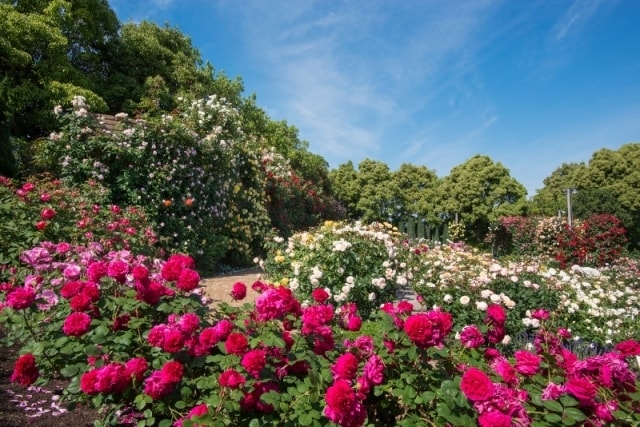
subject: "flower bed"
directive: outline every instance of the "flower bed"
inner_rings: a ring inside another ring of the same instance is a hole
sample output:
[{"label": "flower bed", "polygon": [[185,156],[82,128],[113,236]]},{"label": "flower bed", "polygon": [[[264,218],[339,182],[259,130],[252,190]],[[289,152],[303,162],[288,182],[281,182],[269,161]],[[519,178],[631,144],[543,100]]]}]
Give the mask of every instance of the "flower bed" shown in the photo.
[{"label": "flower bed", "polygon": [[[571,333],[553,326],[550,311],[541,306],[530,315],[539,322],[531,346],[515,349],[504,344],[504,337],[510,333],[507,310],[502,303],[488,303],[477,323],[465,325],[456,336],[455,325],[461,310],[435,309],[415,314],[408,302],[385,303],[358,332],[352,320],[358,315],[356,305],[346,303],[335,309],[326,299],[327,295],[316,293],[303,305],[290,288],[258,282],[251,285],[261,293],[254,304],[238,308],[222,305],[218,311],[208,311],[198,286],[199,278],[190,257],[176,254],[164,261],[125,251],[104,251],[99,245],[79,246],[45,243],[24,253],[24,266],[2,285],[3,303],[0,320],[10,328],[9,340],[24,345],[11,378],[18,383],[41,385],[56,374],[71,381],[63,394],[65,400],[86,402],[102,409],[102,424],[157,425],[286,425],[477,425],[636,425],[640,420],[636,355],[640,355],[640,342],[628,339],[603,354],[583,357],[570,350]],[[242,284],[232,290],[239,299],[243,293]]]}]

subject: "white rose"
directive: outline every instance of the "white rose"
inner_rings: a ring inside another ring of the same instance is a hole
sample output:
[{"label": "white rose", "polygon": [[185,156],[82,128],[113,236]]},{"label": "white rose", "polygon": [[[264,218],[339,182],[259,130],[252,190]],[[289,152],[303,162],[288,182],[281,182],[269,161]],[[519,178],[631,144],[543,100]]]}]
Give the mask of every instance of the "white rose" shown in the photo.
[{"label": "white rose", "polygon": [[460,297],[460,304],[464,305],[468,305],[470,301],[470,298],[468,296],[464,295],[465,296]]}]

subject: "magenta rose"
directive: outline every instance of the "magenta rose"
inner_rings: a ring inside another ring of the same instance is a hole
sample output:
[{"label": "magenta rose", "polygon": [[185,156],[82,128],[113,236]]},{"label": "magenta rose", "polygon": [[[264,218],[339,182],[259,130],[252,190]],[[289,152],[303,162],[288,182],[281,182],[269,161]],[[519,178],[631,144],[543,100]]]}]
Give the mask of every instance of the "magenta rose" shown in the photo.
[{"label": "magenta rose", "polygon": [[229,354],[243,355],[246,351],[248,347],[248,340],[243,334],[239,333],[230,333],[225,342],[225,351]]},{"label": "magenta rose", "polygon": [[478,425],[481,427],[512,427],[512,420],[511,416],[510,416],[498,411],[488,411],[481,414],[478,419]]},{"label": "magenta rose", "polygon": [[74,312],[67,317],[64,322],[62,327],[63,331],[66,335],[79,337],[83,335],[89,331],[91,322],[91,317],[87,314],[83,312]]},{"label": "magenta rose", "polygon": [[615,346],[615,349],[620,352],[624,356],[640,356],[640,342],[632,339],[628,339],[630,340],[623,341],[619,343]]},{"label": "magenta rose", "polygon": [[495,386],[488,376],[480,370],[474,367],[470,368],[463,374],[460,386],[463,392],[467,398],[475,402],[481,402],[490,398],[494,391]]},{"label": "magenta rose", "polygon": [[484,337],[478,328],[474,325],[467,325],[461,330],[460,335],[460,340],[464,347],[469,348],[477,348],[484,344]]},{"label": "magenta rose", "polygon": [[29,287],[18,287],[11,291],[6,298],[5,304],[15,310],[26,309],[35,301],[36,297],[35,291]]},{"label": "magenta rose", "polygon": [[588,380],[583,378],[577,377],[572,377],[565,383],[565,391],[580,400],[590,400],[594,398],[597,393],[597,389],[595,385]]},{"label": "magenta rose", "polygon": [[331,369],[332,375],[333,373],[334,380],[343,379],[348,381],[352,381],[356,378],[358,369],[359,362],[357,358],[351,353],[345,353],[339,357],[334,364]]},{"label": "magenta rose", "polygon": [[501,305],[496,304],[492,304],[487,307],[487,318],[493,323],[499,325],[504,325],[506,318],[506,313],[504,309]]},{"label": "magenta rose", "polygon": [[42,210],[40,216],[43,220],[50,220],[54,218],[56,214],[55,210],[51,208],[46,208]]},{"label": "magenta rose", "polygon": [[233,389],[238,388],[245,384],[245,379],[243,375],[231,368],[230,368],[221,373],[218,380],[220,386],[224,387],[228,387]]},{"label": "magenta rose", "polygon": [[521,374],[527,376],[535,375],[538,371],[540,367],[541,359],[539,356],[531,352],[524,350],[517,350],[514,355],[516,360],[515,369]]}]

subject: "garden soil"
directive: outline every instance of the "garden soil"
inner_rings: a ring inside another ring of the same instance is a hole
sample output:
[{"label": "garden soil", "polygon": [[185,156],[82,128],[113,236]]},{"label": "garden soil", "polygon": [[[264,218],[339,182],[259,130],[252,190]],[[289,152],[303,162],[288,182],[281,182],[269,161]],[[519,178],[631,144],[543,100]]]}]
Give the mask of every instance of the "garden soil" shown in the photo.
[{"label": "garden soil", "polygon": [[[10,379],[14,363],[18,355],[17,349],[0,347],[0,427],[88,427],[93,425],[93,421],[97,419],[97,411],[86,407],[79,407],[72,411],[56,415],[60,411],[54,410],[65,383],[58,381],[50,382],[46,388],[40,390],[28,389],[12,383]],[[207,296],[212,307],[222,302],[235,306],[254,301],[258,294],[250,287],[254,282],[262,278],[261,270],[256,267],[201,280]],[[230,291],[236,282],[243,282],[247,287],[247,297],[241,301],[234,301],[230,295]],[[0,334],[4,333],[0,324]],[[29,416],[39,412],[39,416]]]}]

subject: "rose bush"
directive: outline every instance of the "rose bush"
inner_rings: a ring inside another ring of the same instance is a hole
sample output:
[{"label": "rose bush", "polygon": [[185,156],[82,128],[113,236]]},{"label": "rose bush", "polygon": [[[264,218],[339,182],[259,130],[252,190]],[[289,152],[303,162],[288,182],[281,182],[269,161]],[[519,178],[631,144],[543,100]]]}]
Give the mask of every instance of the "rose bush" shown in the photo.
[{"label": "rose bush", "polygon": [[408,250],[403,243],[401,235],[389,224],[374,223],[369,225],[364,224],[327,221],[324,225],[294,235],[287,239],[277,236],[266,243],[267,257],[261,263],[267,276],[273,282],[286,284],[303,303],[308,303],[312,300],[314,291],[322,288],[328,295],[328,301],[335,306],[354,302],[362,316],[366,317],[381,304],[395,299],[398,286],[408,286],[411,277],[407,269]]},{"label": "rose bush", "polygon": [[182,251],[193,254],[202,269],[212,269],[225,257],[238,263],[249,264],[269,226],[269,219],[264,205],[265,179],[260,167],[260,157],[257,142],[243,133],[238,112],[225,98],[211,97],[194,101],[182,99],[177,109],[170,115],[134,120],[123,114],[118,114],[119,125],[112,129],[105,128],[96,117],[87,112],[88,106],[82,97],[74,98],[73,106],[60,115],[61,131],[53,134],[42,143],[38,153],[40,162],[63,178],[79,184],[91,178],[109,188],[111,202],[128,206],[143,205],[156,227],[165,248],[172,252]]}]

